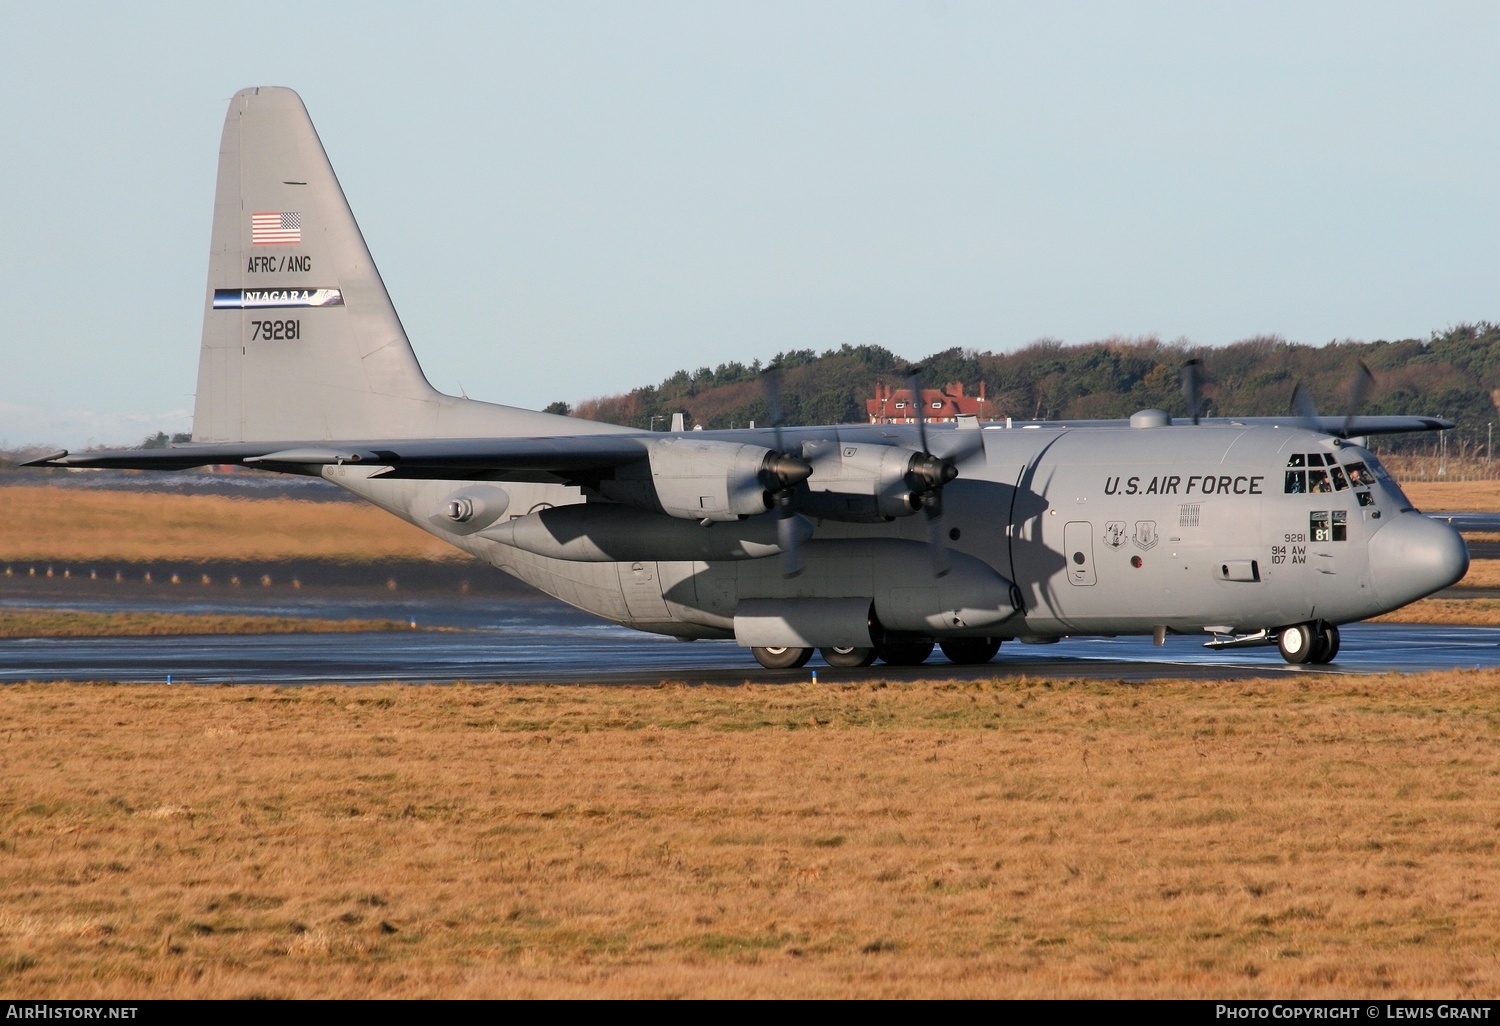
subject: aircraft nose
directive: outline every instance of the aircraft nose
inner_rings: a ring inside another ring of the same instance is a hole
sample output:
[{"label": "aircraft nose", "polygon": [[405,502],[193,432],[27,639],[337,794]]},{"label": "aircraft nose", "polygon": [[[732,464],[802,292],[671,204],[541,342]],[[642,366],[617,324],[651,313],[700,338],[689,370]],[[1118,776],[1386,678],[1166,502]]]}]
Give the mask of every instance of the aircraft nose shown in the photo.
[{"label": "aircraft nose", "polygon": [[1465,541],[1452,526],[1415,512],[1406,512],[1398,515],[1375,533],[1368,544],[1372,582],[1376,593],[1382,603],[1393,607],[1403,605],[1452,585],[1464,576],[1469,566],[1469,557]]}]

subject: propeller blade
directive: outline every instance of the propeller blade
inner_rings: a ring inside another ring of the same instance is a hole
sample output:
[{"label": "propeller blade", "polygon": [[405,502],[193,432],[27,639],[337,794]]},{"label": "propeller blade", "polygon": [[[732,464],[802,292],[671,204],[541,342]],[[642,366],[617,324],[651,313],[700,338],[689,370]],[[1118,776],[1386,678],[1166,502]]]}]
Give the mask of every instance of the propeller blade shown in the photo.
[{"label": "propeller blade", "polygon": [[942,487],[959,475],[957,469],[951,461],[937,458],[931,454],[925,424],[925,399],[922,389],[920,368],[913,368],[909,376],[909,384],[912,406],[915,411],[922,456],[912,458],[907,475],[908,483],[918,489],[922,503],[934,576],[941,579],[951,568],[942,523]]},{"label": "propeller blade", "polygon": [[784,577],[790,579],[800,574],[804,568],[800,550],[801,543],[810,538],[813,530],[811,522],[799,514],[793,513],[786,507],[782,507],[777,523],[777,539],[781,554],[781,568]]},{"label": "propeller blade", "polygon": [[1374,376],[1364,361],[1360,360],[1350,384],[1348,409],[1343,425],[1343,437],[1350,437],[1356,416],[1363,406],[1374,386]]},{"label": "propeller blade", "polygon": [[921,450],[924,454],[930,454],[925,427],[925,402],[922,391],[921,384],[920,369],[912,369],[909,378],[909,385],[912,407],[915,411],[916,419]]},{"label": "propeller blade", "polygon": [[934,578],[940,578],[949,573],[951,566],[946,545],[943,525],[940,492],[935,491],[925,496],[924,509],[930,554],[932,561]]},{"label": "propeller blade", "polygon": [[1201,382],[1202,374],[1201,361],[1197,358],[1191,358],[1183,364],[1181,370],[1182,386],[1188,405],[1192,423],[1197,426],[1200,422],[1201,406]]},{"label": "propeller blade", "polygon": [[762,379],[767,401],[768,409],[777,444],[776,448],[780,453],[785,451],[782,442],[782,411],[780,399],[780,367],[772,365],[763,372]]},{"label": "propeller blade", "polygon": [[783,576],[789,579],[801,573],[804,568],[799,545],[811,532],[811,523],[794,512],[795,489],[811,475],[813,467],[799,457],[787,452],[783,441],[782,408],[780,398],[780,368],[773,365],[764,372],[762,378],[776,443],[776,455],[767,459],[764,470],[772,476],[777,486],[770,490],[778,511],[777,534]]},{"label": "propeller blade", "polygon": [[1304,420],[1304,425],[1308,430],[1321,431],[1315,406],[1308,390],[1300,380],[1295,386],[1290,403],[1291,410]]}]

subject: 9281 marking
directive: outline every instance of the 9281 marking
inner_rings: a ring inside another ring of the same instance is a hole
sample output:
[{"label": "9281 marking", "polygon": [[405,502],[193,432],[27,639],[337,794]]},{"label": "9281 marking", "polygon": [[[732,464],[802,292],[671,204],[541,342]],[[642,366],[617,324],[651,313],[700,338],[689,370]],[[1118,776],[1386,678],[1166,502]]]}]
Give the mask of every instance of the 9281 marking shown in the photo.
[{"label": "9281 marking", "polygon": [[297,340],[301,339],[300,326],[300,321],[296,319],[285,319],[283,320],[252,320],[252,341],[259,340]]}]

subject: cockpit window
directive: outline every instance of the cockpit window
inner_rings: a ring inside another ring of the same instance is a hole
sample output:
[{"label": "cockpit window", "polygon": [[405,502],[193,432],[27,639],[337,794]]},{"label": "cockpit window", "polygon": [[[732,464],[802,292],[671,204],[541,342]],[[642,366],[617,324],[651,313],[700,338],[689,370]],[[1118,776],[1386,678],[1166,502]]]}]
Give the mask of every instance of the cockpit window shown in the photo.
[{"label": "cockpit window", "polygon": [[[1290,453],[1287,464],[1288,469],[1285,474],[1284,493],[1291,494],[1324,493],[1328,492],[1370,488],[1379,480],[1394,488],[1395,483],[1382,465],[1370,454],[1366,460],[1356,460],[1340,466],[1333,453]],[[1362,495],[1359,500],[1361,506],[1374,505],[1374,500],[1367,495]]]},{"label": "cockpit window", "polygon": [[1385,483],[1394,487],[1396,483],[1391,475],[1371,452],[1368,456],[1368,463],[1371,470],[1377,479]]}]

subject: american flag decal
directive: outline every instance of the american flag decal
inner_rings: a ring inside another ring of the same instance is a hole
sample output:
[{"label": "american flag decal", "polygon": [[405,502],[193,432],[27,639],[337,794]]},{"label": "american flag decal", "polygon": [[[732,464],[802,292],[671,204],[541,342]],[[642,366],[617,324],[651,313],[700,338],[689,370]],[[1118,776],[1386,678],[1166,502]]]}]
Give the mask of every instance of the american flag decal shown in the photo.
[{"label": "american flag decal", "polygon": [[252,245],[262,245],[301,244],[301,214],[297,212],[261,212],[252,214],[251,221]]}]

